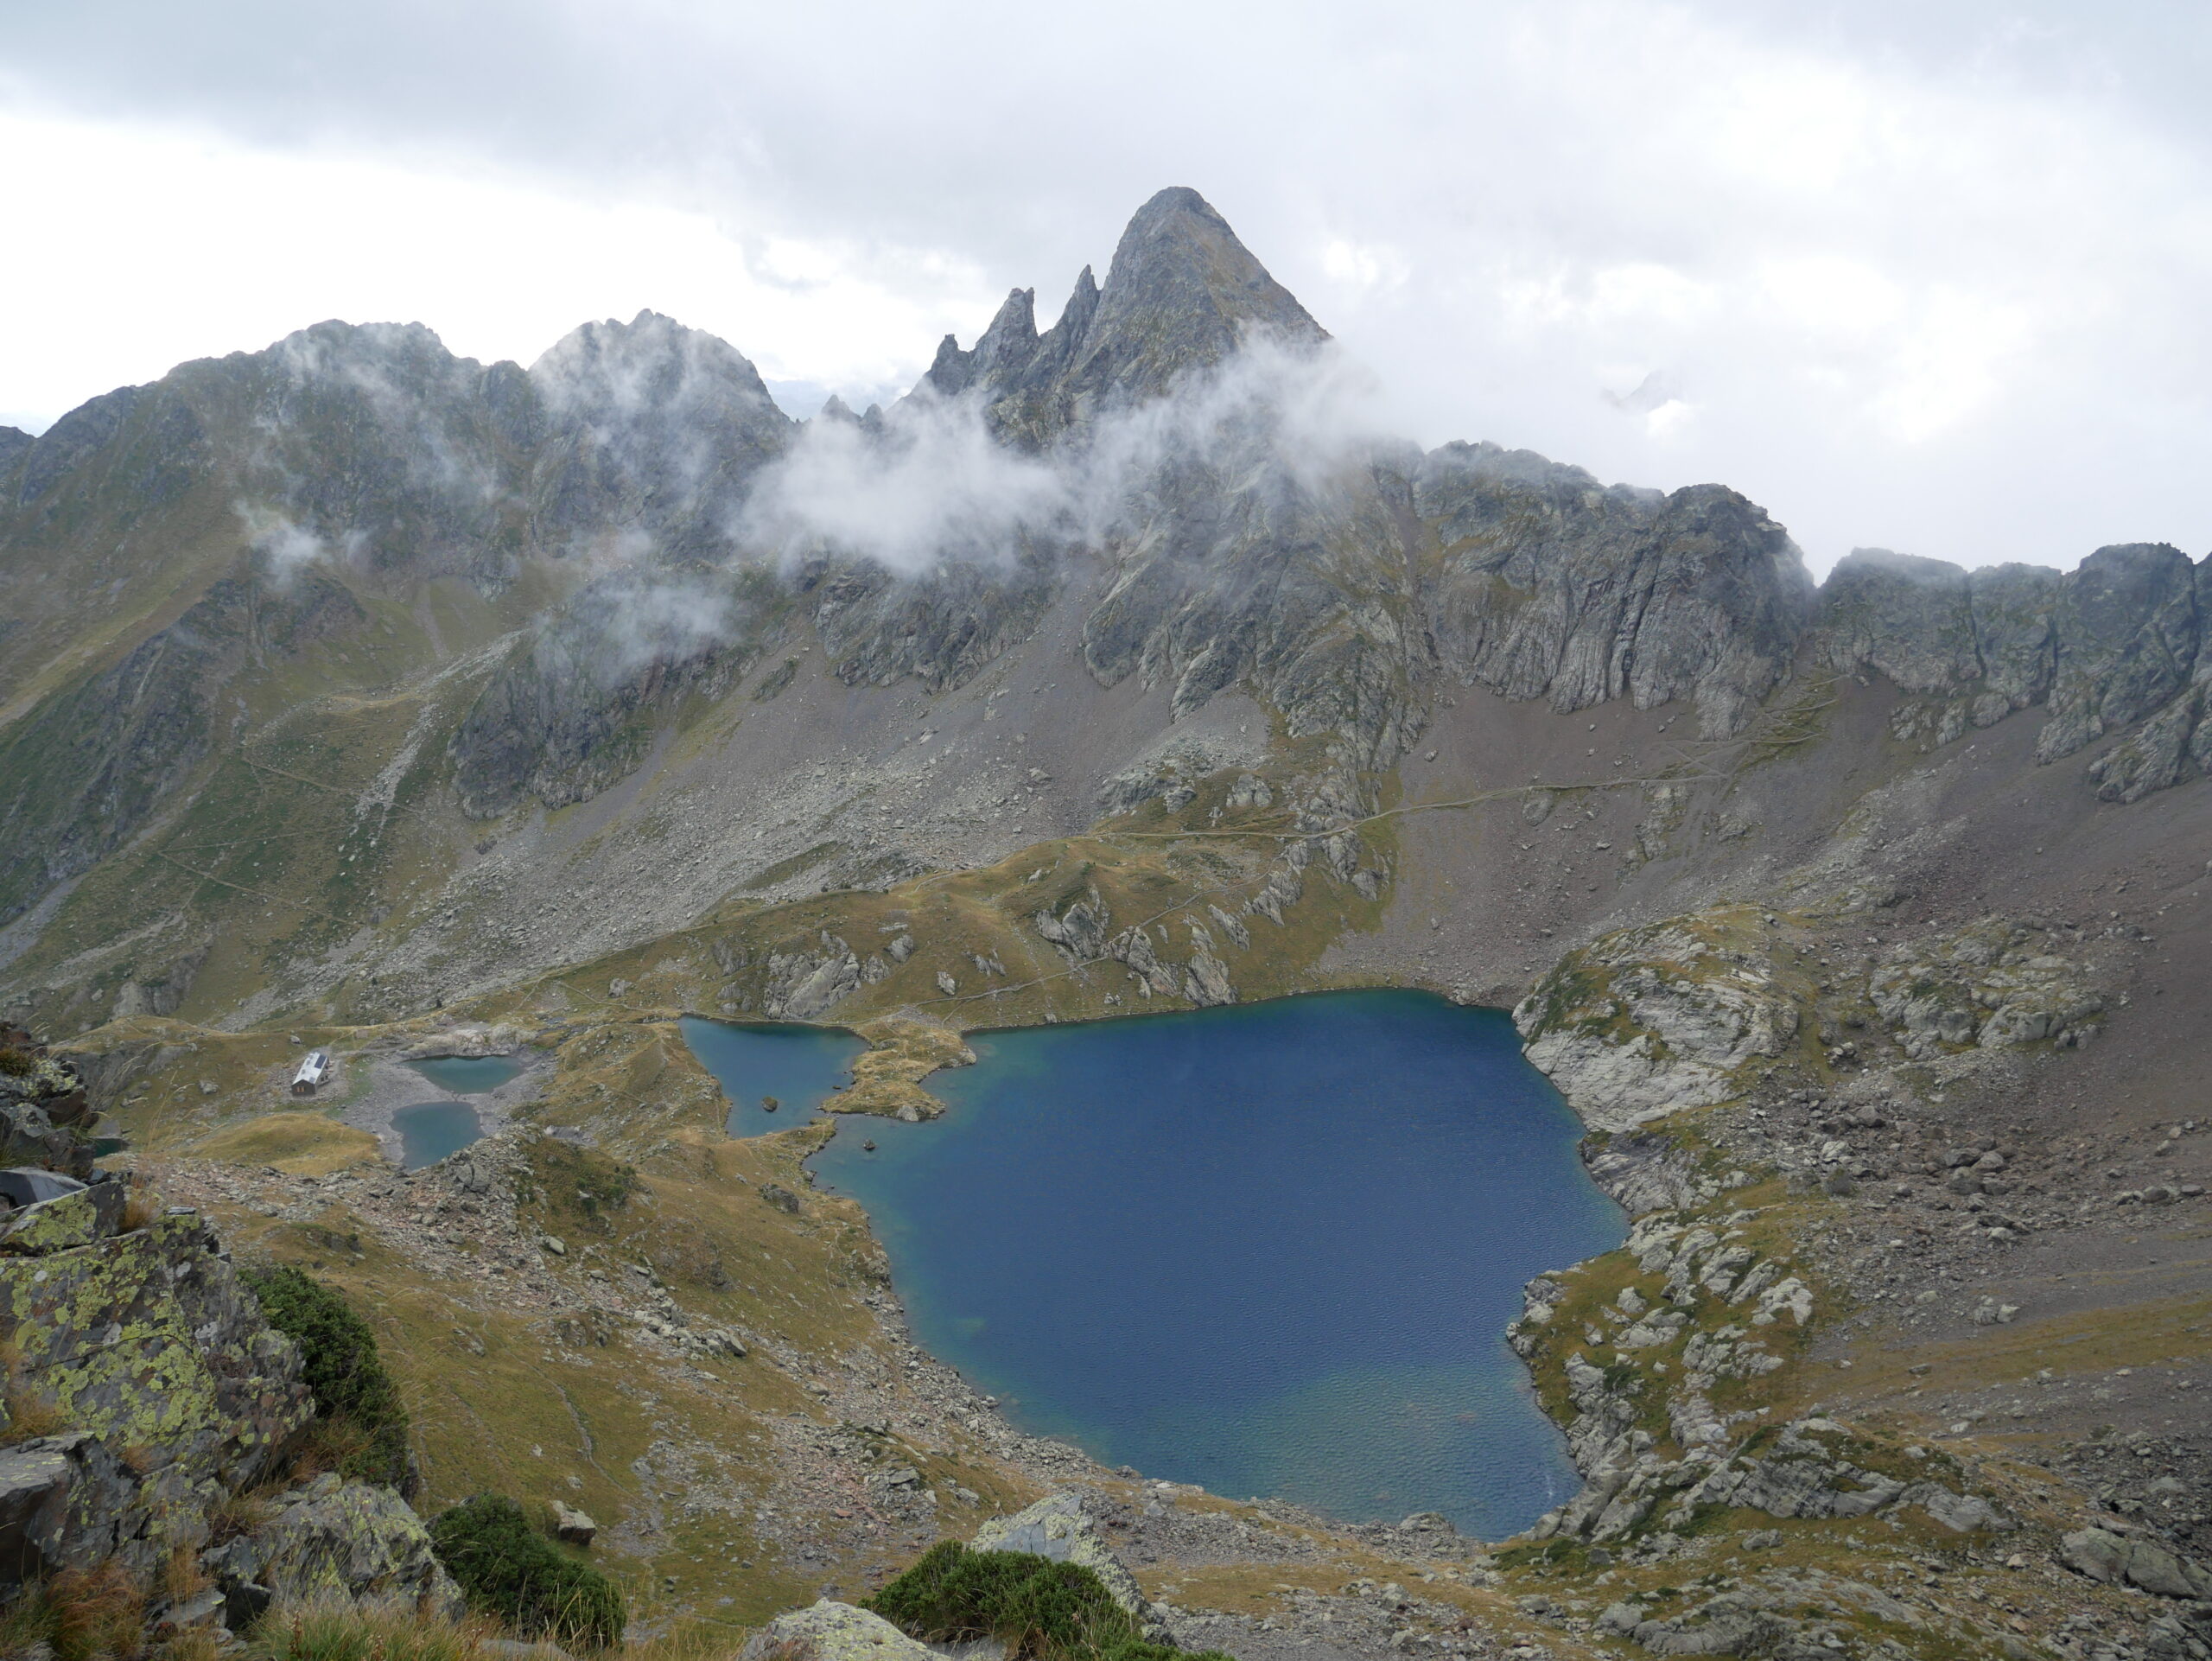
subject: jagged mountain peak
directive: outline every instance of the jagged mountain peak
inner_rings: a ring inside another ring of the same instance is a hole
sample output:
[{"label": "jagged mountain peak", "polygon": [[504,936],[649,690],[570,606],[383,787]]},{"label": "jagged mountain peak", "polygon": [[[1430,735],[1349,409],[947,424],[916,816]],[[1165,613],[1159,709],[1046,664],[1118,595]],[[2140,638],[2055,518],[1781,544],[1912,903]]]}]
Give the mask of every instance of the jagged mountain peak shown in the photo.
[{"label": "jagged mountain peak", "polygon": [[1001,435],[1020,443],[1042,444],[1102,408],[1158,398],[1185,373],[1212,367],[1255,334],[1304,348],[1325,342],[1327,334],[1241,242],[1225,220],[1196,190],[1177,186],[1159,193],[1141,207],[1122,234],[1103,288],[1086,265],[1054,326],[1039,335],[1034,322],[1034,289],[1014,289],[974,347],[963,352],[955,336],[947,335],[918,391],[943,396],[979,393]]},{"label": "jagged mountain peak", "polygon": [[1260,328],[1294,343],[1319,344],[1327,334],[1241,242],[1225,220],[1196,190],[1177,186],[1160,192],[1138,211],[1121,237],[1100,299],[1089,358],[1109,343],[1107,337],[1165,328],[1181,337],[1174,342],[1181,350],[1213,360],[1234,349],[1247,328]]}]

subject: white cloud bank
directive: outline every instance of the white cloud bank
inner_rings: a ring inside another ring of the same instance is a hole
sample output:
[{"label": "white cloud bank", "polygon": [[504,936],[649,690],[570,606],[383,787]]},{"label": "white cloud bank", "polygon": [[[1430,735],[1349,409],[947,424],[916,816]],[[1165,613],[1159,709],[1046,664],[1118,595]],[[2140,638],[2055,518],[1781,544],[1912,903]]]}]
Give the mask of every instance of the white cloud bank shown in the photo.
[{"label": "white cloud bank", "polygon": [[1212,369],[1181,379],[1171,396],[1106,415],[1036,455],[994,441],[977,398],[914,397],[891,409],[878,427],[828,417],[810,423],[788,454],[764,473],[733,538],[741,546],[800,558],[823,550],[868,557],[905,576],[953,562],[1005,564],[1023,547],[1096,546],[1133,528],[1132,498],[1147,488],[1166,465],[1241,469],[1263,452],[1287,488],[1310,488],[1379,439],[1374,378],[1338,347],[1294,352],[1263,337]]}]

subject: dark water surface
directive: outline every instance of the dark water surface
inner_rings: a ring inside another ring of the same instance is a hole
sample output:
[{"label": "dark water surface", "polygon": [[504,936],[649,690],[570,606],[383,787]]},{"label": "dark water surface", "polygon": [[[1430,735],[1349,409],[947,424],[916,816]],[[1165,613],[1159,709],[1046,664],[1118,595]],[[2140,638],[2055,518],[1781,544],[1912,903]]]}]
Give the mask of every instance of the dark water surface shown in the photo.
[{"label": "dark water surface", "polygon": [[980,1063],[930,1079],[951,1111],[934,1123],[848,1120],[814,1164],[821,1181],[863,1202],[888,1251],[918,1340],[1003,1403],[1029,1431],[1068,1437],[1101,1460],[1232,1496],[1280,1494],[1352,1521],[1439,1510],[1467,1531],[1493,1539],[1522,1528],[1577,1486],[1559,1435],[1538,1411],[1502,1334],[1529,1277],[1618,1245],[1625,1224],[1577,1161],[1578,1123],[1547,1081],[1525,1062],[1508,1018],[1412,991],[1325,995],[1185,1014],[970,1035]]},{"label": "dark water surface", "polygon": [[392,1116],[392,1126],[402,1140],[402,1168],[411,1171],[433,1163],[472,1144],[481,1137],[481,1126],[475,1110],[463,1104],[442,1100],[397,1110]]},{"label": "dark water surface", "polygon": [[425,1059],[408,1062],[409,1066],[434,1085],[459,1095],[490,1092],[522,1073],[522,1064],[509,1058],[497,1056],[479,1058],[453,1056]]},{"label": "dark water surface", "polygon": [[[849,1084],[851,1063],[868,1046],[851,1032],[792,1023],[737,1023],[686,1017],[680,1022],[683,1034],[697,1059],[715,1076],[732,1105],[726,1132],[733,1137],[757,1135],[807,1121],[817,1106],[834,1091]],[[763,1108],[763,1098],[775,1098],[780,1105],[772,1113]]]}]

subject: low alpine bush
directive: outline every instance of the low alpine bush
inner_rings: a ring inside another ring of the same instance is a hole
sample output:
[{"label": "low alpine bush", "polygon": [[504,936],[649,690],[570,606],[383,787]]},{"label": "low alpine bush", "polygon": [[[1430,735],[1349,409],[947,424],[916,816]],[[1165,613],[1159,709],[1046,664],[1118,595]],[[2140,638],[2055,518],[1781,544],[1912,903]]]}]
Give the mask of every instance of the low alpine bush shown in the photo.
[{"label": "low alpine bush", "polygon": [[492,1616],[518,1633],[607,1649],[620,1645],[627,1618],[620,1592],[594,1569],[569,1558],[532,1525],[518,1503],[503,1496],[481,1494],[442,1513],[428,1524],[433,1548],[475,1611]]},{"label": "low alpine bush", "polygon": [[394,1382],[381,1360],[373,1333],[335,1289],[288,1265],[247,1273],[245,1278],[272,1327],[292,1340],[301,1353],[303,1380],[315,1397],[319,1429],[341,1475],[405,1491],[409,1484],[409,1418]]},{"label": "low alpine bush", "polygon": [[1021,1553],[971,1550],[957,1541],[942,1541],[865,1605],[914,1638],[934,1643],[959,1643],[988,1638],[1004,1643],[1012,1655],[1046,1661],[1226,1661],[1219,1651],[1184,1652],[1147,1641],[1138,1620],[1115,1601],[1098,1575],[1084,1566]]}]

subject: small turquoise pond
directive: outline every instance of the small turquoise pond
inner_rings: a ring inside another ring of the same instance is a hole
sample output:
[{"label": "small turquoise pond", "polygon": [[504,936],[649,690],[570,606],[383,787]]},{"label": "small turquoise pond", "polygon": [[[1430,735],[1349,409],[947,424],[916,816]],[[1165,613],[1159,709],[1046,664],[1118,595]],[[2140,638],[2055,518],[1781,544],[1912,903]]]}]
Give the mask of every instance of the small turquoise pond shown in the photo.
[{"label": "small turquoise pond", "polygon": [[402,1168],[410,1171],[434,1163],[470,1145],[481,1137],[481,1124],[474,1109],[462,1103],[447,1101],[423,1104],[397,1110],[392,1115],[392,1125],[402,1139]]},{"label": "small turquoise pond", "polygon": [[[715,1076],[732,1105],[726,1133],[734,1137],[756,1135],[806,1122],[816,1107],[833,1091],[850,1083],[852,1062],[868,1046],[851,1032],[791,1023],[739,1023],[686,1017],[681,1022],[683,1035],[698,1060]],[[779,1104],[773,1112],[764,1108],[766,1098]]]},{"label": "small turquoise pond", "polygon": [[442,1089],[461,1095],[491,1092],[521,1074],[524,1069],[522,1064],[509,1058],[498,1056],[479,1058],[452,1056],[414,1060],[407,1064],[432,1084]]},{"label": "small turquoise pond", "polygon": [[1351,1521],[1440,1511],[1468,1533],[1495,1539],[1521,1530],[1579,1486],[1558,1433],[1537,1410],[1503,1335],[1528,1278],[1618,1245],[1624,1220],[1580,1168],[1574,1117],[1524,1057],[1508,1017],[1420,993],[1371,990],[1172,1015],[969,1035],[980,1062],[929,1080],[950,1112],[933,1123],[847,1120],[814,1164],[822,1184],[861,1200],[885,1244],[918,1340],[989,1392],[1030,1432],[1065,1436],[1102,1460],[1230,1496],[1281,1495]]}]

